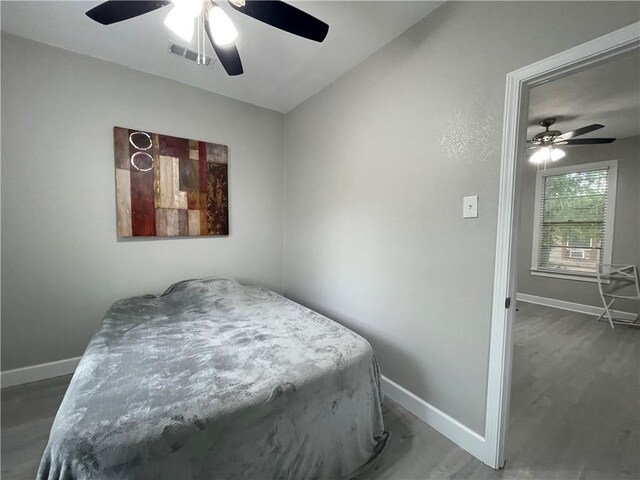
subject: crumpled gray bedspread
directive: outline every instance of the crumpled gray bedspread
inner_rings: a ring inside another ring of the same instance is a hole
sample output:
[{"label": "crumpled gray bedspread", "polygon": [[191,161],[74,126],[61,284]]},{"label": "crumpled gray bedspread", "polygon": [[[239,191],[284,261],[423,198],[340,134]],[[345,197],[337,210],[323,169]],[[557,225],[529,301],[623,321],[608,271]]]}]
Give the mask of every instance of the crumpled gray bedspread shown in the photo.
[{"label": "crumpled gray bedspread", "polygon": [[37,479],[261,479],[351,478],[361,472],[384,448],[389,438],[383,427],[378,366],[368,341],[325,317],[263,288],[245,287],[230,279],[211,278],[178,282],[160,296],[135,297],[116,302],[107,313],[101,328],[91,341],[77,369],[58,412],[38,472]]}]

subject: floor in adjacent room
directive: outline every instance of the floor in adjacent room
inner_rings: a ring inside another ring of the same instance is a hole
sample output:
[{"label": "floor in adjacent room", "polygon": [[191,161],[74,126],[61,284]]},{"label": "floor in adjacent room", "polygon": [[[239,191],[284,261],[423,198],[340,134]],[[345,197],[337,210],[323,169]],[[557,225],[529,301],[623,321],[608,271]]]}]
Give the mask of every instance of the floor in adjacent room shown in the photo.
[{"label": "floor in adjacent room", "polygon": [[[386,428],[393,434],[390,446],[376,465],[362,476],[362,480],[385,479],[469,478],[475,479],[516,478],[564,479],[581,478],[593,479],[640,478],[640,407],[640,330],[621,326],[612,331],[607,324],[596,322],[594,317],[520,302],[514,333],[515,337],[511,421],[507,438],[506,467],[500,471],[490,469],[398,405],[387,400],[384,410]],[[2,390],[2,479],[33,479],[56,411],[71,378],[66,376]]]}]

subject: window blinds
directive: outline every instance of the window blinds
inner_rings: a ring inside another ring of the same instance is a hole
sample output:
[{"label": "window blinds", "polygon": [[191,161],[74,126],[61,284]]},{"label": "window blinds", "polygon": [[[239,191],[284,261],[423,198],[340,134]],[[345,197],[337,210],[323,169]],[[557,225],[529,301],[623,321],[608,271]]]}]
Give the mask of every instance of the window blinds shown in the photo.
[{"label": "window blinds", "polygon": [[539,216],[538,269],[545,270],[561,271],[565,273],[595,273],[598,264],[602,262],[605,241],[608,189],[608,168],[545,176],[542,187]]}]

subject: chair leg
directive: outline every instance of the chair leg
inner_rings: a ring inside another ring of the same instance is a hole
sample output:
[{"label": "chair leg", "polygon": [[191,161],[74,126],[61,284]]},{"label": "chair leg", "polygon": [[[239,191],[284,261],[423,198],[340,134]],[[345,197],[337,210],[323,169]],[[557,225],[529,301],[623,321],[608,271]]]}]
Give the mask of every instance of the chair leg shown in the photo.
[{"label": "chair leg", "polygon": [[607,304],[606,302],[604,303],[605,307],[605,312],[602,314],[606,313],[609,322],[612,329],[615,329],[611,314],[609,309],[612,306],[616,299],[614,299],[616,298],[612,299],[610,303]]}]

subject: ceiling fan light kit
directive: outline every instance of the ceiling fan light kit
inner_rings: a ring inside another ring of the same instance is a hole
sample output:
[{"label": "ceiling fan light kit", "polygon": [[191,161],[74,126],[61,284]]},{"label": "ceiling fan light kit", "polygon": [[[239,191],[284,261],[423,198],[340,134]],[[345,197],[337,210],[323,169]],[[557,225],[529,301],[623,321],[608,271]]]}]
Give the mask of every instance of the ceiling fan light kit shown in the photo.
[{"label": "ceiling fan light kit", "polygon": [[204,2],[204,0],[170,0],[174,5],[174,9],[180,10],[185,17],[193,19],[194,18],[201,14]]},{"label": "ceiling fan light kit", "polygon": [[548,161],[554,162],[559,160],[565,157],[566,153],[562,150],[558,148],[550,147],[541,147],[531,155],[529,161],[535,164],[544,164]]},{"label": "ceiling fan light kit", "polygon": [[567,154],[556,146],[560,145],[572,146],[579,145],[605,144],[614,142],[616,138],[599,138],[573,139],[575,137],[589,133],[605,127],[600,124],[593,124],[564,133],[557,130],[550,130],[550,128],[555,122],[556,118],[548,118],[540,121],[540,125],[546,130],[535,135],[528,143],[533,144],[526,149],[535,149],[536,151],[530,156],[529,161],[539,166],[543,164],[546,169],[546,163],[549,161],[555,162],[565,157]]},{"label": "ceiling fan light kit", "polygon": [[[233,76],[242,74],[244,70],[235,42],[238,36],[238,32],[231,19],[221,7],[211,0],[173,0],[169,1],[147,0],[133,0],[129,1],[107,0],[86,12],[87,16],[100,24],[109,25],[148,13],[169,5],[173,5],[163,24],[187,42],[192,42],[195,30],[194,23],[197,27],[197,42],[198,64],[203,64],[206,57],[205,34],[227,74]],[[295,35],[318,42],[323,42],[328,33],[329,27],[326,23],[280,0],[228,0],[230,6],[237,11],[271,26]]]},{"label": "ceiling fan light kit", "polygon": [[209,8],[208,17],[209,27],[211,31],[215,44],[219,46],[224,46],[233,43],[238,38],[238,33],[233,23],[226,13],[218,5],[214,4]]},{"label": "ceiling fan light kit", "polygon": [[164,25],[185,41],[191,42],[193,38],[194,28],[194,17],[188,18],[190,17],[185,16],[183,11],[177,7],[173,7],[165,18]]}]

